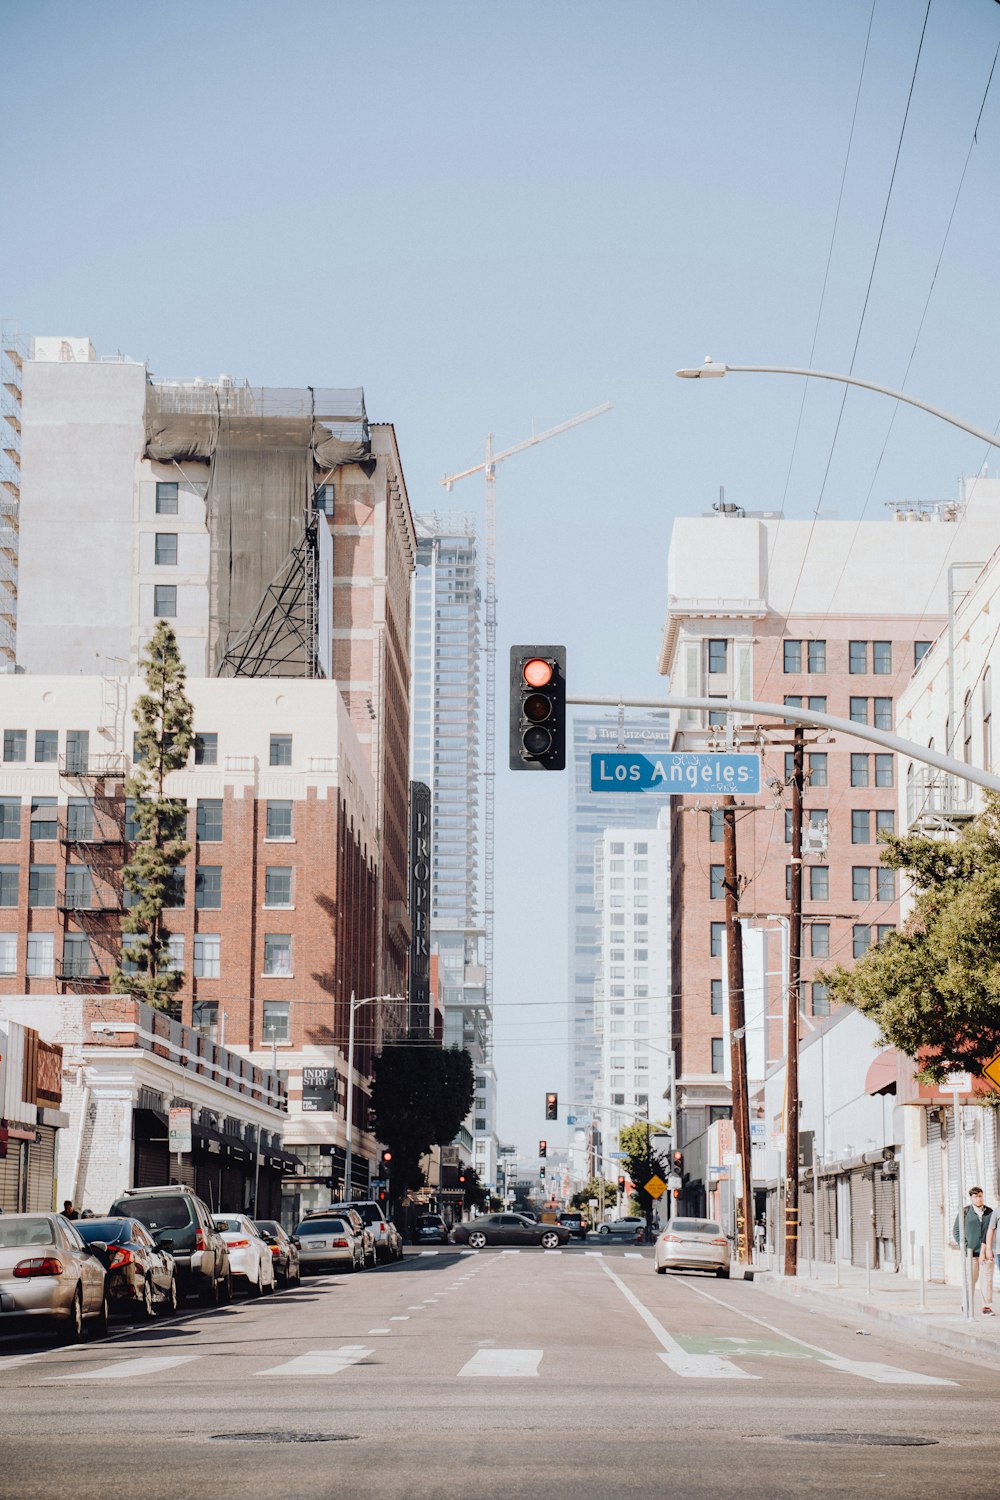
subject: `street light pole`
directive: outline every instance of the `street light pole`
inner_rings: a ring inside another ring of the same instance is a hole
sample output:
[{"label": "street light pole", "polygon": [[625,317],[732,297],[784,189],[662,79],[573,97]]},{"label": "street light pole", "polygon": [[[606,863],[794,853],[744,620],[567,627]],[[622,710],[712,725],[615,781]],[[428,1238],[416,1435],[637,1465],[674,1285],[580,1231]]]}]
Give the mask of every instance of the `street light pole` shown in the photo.
[{"label": "street light pole", "polygon": [[351,1202],[351,1184],[353,1145],[353,1097],[355,1034],[355,1012],[364,1005],[380,1001],[388,997],[380,995],[356,999],[353,990],[350,997],[346,1103],[345,1138],[345,1167],[344,1198],[346,1202]]},{"label": "street light pole", "polygon": [[871,390],[920,409],[994,447],[1000,447],[1000,436],[981,429],[933,405],[904,392],[850,375],[806,368],[763,365],[730,365],[707,358],[701,367],[679,369],[675,373],[680,379],[722,378],[729,373],[769,373],[827,380]]}]

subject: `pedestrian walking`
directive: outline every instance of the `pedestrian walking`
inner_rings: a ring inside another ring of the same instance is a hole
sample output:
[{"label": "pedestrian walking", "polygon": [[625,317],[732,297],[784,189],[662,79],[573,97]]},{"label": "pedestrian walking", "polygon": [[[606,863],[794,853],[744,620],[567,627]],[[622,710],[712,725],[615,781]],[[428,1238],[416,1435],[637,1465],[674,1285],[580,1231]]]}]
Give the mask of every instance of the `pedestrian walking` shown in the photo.
[{"label": "pedestrian walking", "polygon": [[62,1215],[70,1220],[76,1220],[80,1217],[75,1209],[72,1200],[64,1200]]},{"label": "pedestrian walking", "polygon": [[[994,1235],[991,1226],[993,1218],[993,1209],[985,1204],[984,1191],[979,1185],[969,1188],[970,1203],[965,1210],[964,1222],[966,1251],[972,1255],[973,1262],[970,1293],[974,1293],[978,1281],[984,1314],[992,1314],[993,1246]],[[953,1230],[953,1243],[961,1244],[959,1218],[956,1214]]]}]

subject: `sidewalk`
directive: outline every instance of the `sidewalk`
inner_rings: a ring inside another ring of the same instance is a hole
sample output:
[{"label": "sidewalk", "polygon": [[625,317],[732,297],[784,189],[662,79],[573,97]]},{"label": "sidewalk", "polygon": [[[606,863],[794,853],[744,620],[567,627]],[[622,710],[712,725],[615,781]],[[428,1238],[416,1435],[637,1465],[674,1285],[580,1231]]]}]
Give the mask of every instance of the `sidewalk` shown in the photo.
[{"label": "sidewalk", "polygon": [[[800,1263],[797,1278],[785,1277],[766,1257],[753,1266],[753,1280],[771,1293],[797,1298],[823,1312],[849,1321],[862,1316],[883,1322],[902,1335],[940,1345],[1000,1364],[1000,1311],[983,1317],[976,1297],[976,1311],[972,1322],[963,1317],[960,1287],[936,1283],[925,1283],[922,1298],[920,1282],[896,1272],[872,1271],[842,1263],[837,1271],[826,1262]],[[1000,1294],[993,1305],[1000,1307]]]}]

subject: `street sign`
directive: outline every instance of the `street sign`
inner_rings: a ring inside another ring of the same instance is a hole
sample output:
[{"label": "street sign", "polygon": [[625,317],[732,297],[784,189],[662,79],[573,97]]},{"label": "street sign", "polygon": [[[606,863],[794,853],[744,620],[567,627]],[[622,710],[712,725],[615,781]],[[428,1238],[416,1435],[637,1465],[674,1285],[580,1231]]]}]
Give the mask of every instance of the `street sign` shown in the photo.
[{"label": "street sign", "polygon": [[982,1070],[982,1075],[987,1078],[990,1082],[1000,1087],[1000,1052],[985,1064]]},{"label": "street sign", "polygon": [[626,1159],[628,1153],[620,1151],[606,1152],[607,1159],[616,1160],[621,1160]]},{"label": "street sign", "polygon": [[694,795],[757,794],[761,786],[761,755],[749,753],[728,753],[710,754],[677,752],[649,755],[627,752],[593,752],[591,756],[591,791],[596,792],[637,792],[652,791],[674,795]]},{"label": "street sign", "polygon": [[644,1185],[644,1189],[653,1199],[659,1199],[667,1189],[667,1184],[655,1173]]},{"label": "street sign", "polygon": [[967,1072],[954,1071],[944,1076],[941,1082],[941,1088],[946,1091],[954,1093],[968,1093],[972,1091],[972,1084],[971,1075]]},{"label": "street sign", "polygon": [[751,1122],[750,1128],[751,1142],[755,1144],[765,1144],[767,1137],[767,1128],[765,1122]]},{"label": "street sign", "polygon": [[577,1121],[577,1117],[573,1114],[569,1114],[566,1118],[566,1123],[569,1125],[575,1125]]},{"label": "street sign", "polygon": [[190,1153],[192,1149],[192,1112],[190,1107],[170,1107],[169,1112],[168,1141],[169,1153],[174,1154]]}]

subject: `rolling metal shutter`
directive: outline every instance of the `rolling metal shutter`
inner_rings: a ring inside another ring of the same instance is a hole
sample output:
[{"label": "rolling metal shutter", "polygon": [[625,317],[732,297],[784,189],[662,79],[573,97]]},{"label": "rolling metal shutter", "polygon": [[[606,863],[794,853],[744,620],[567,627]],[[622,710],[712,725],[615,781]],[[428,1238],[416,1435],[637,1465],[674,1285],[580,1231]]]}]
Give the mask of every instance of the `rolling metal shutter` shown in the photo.
[{"label": "rolling metal shutter", "polygon": [[38,1126],[39,1139],[28,1146],[27,1201],[27,1211],[48,1212],[54,1208],[56,1131],[53,1126]]}]

